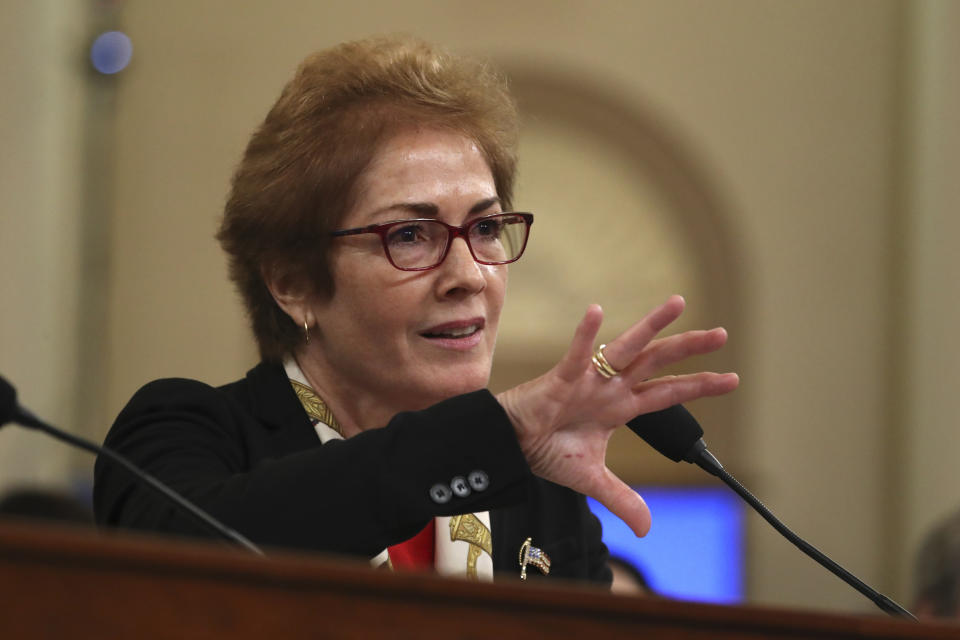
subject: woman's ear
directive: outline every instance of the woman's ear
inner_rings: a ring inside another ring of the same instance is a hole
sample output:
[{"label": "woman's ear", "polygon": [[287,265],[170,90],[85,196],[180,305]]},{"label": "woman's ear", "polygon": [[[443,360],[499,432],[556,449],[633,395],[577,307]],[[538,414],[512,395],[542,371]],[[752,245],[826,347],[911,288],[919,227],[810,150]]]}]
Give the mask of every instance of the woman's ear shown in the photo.
[{"label": "woman's ear", "polygon": [[298,326],[311,325],[314,321],[311,310],[312,289],[301,275],[292,273],[288,269],[275,265],[263,265],[261,269],[261,276],[276,303],[292,320]]}]

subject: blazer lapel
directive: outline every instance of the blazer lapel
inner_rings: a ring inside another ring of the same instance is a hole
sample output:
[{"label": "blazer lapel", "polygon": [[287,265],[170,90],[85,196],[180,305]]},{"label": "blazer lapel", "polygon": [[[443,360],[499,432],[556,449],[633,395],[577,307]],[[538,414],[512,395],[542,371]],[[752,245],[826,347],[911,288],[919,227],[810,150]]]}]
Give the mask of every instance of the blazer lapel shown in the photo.
[{"label": "blazer lapel", "polygon": [[249,371],[246,378],[251,410],[261,425],[274,432],[274,436],[283,440],[291,452],[319,446],[321,443],[306,413],[301,405],[281,364],[264,362]]}]

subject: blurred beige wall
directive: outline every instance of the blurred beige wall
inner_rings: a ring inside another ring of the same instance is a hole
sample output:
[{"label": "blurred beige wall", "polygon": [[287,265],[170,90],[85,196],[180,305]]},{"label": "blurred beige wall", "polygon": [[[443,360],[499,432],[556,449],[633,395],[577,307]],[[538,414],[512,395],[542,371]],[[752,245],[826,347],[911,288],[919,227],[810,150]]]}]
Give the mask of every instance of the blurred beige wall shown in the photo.
[{"label": "blurred beige wall", "polygon": [[[89,31],[83,2],[49,0],[0,2],[0,225],[0,360],[0,373],[18,387],[20,402],[59,424],[71,424],[78,408],[77,378],[80,336],[78,318],[80,305],[84,184],[83,157],[86,69],[81,46]],[[13,483],[64,482],[72,468],[70,451],[39,434],[7,426],[0,434],[0,488]]]},{"label": "blurred beige wall", "polygon": [[[955,33],[960,21],[960,3],[942,0],[919,5],[912,16],[908,83],[905,87],[905,106],[908,116],[908,141],[902,166],[906,185],[904,203],[896,228],[903,240],[905,285],[902,298],[892,301],[892,312],[903,318],[903,332],[896,337],[902,340],[905,358],[897,378],[901,384],[891,392],[902,393],[904,400],[900,431],[894,443],[901,456],[893,461],[901,470],[900,498],[886,518],[904,523],[898,529],[906,550],[916,549],[928,528],[958,508],[960,425],[954,402],[960,389],[960,342],[954,333],[960,325],[960,252],[956,247],[960,234],[960,183],[957,173],[960,162],[960,80],[955,61],[960,60],[960,42]],[[911,557],[900,553],[901,575],[909,575]]]},{"label": "blurred beige wall", "polygon": [[[300,59],[313,49],[373,33],[406,31],[466,52],[491,56],[515,75],[520,96],[535,114],[525,131],[518,206],[538,212],[530,255],[511,272],[511,290],[500,349],[502,383],[522,367],[537,368],[564,344],[585,304],[596,301],[608,308],[611,324],[624,323],[675,289],[687,295],[692,326],[724,324],[732,329],[730,352],[716,363],[737,368],[744,381],[736,396],[703,406],[711,449],[792,527],[863,579],[900,600],[907,599],[909,554],[931,519],[960,504],[951,392],[957,386],[960,346],[948,336],[960,319],[954,280],[960,266],[951,246],[957,186],[948,173],[960,154],[956,120],[960,79],[951,70],[960,18],[956,3],[865,0],[842,2],[691,1],[493,2],[238,3],[224,1],[128,3],[117,16],[135,46],[133,65],[110,83],[87,81],[76,60],[88,40],[78,2],[73,22],[50,3],[14,3],[0,21],[6,48],[27,60],[4,54],[2,250],[2,372],[18,385],[23,401],[53,420],[99,438],[135,388],[155,377],[178,375],[219,383],[239,377],[256,359],[213,234],[233,168],[247,139]],[[751,601],[872,612],[872,606],[800,554],[756,518],[750,518],[748,587]],[[7,429],[0,434],[0,483],[38,475],[67,482],[72,468],[90,463]],[[557,261],[574,250],[561,224],[586,207],[605,231],[578,229],[601,248],[600,259]],[[640,447],[618,438],[620,473],[648,481],[676,481]],[[603,118],[560,103],[566,90],[571,102],[594,103]],[[93,148],[100,170],[94,177],[77,166]],[[44,43],[27,36],[35,25],[47,36]]]}]

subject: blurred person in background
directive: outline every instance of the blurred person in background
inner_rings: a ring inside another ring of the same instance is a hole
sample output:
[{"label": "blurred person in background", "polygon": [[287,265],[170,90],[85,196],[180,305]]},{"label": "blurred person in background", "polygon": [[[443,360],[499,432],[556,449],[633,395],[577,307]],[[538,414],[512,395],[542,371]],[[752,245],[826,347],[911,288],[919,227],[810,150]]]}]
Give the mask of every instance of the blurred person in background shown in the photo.
[{"label": "blurred person in background", "polygon": [[607,561],[612,571],[612,579],[611,592],[622,595],[647,596],[658,596],[651,586],[644,571],[635,563],[623,557],[611,555]]},{"label": "blurred person in background", "polygon": [[65,491],[55,489],[38,487],[19,487],[7,491],[0,499],[0,519],[10,518],[87,525],[94,525],[94,519],[92,510],[88,503]]},{"label": "blurred person in background", "polygon": [[924,539],[917,554],[914,573],[914,611],[917,616],[960,619],[960,509],[931,529]]}]

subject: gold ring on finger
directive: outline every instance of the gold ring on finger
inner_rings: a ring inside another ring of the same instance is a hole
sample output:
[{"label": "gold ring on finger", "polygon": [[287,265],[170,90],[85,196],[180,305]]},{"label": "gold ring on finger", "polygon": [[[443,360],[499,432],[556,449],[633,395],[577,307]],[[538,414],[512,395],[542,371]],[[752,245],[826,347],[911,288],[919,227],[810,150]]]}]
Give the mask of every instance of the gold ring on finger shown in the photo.
[{"label": "gold ring on finger", "polygon": [[611,366],[605,357],[604,352],[605,344],[601,344],[599,348],[595,352],[592,359],[592,363],[597,371],[605,378],[609,379],[619,375],[620,371]]}]

